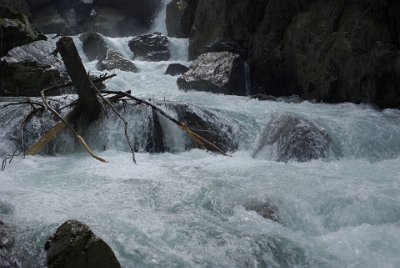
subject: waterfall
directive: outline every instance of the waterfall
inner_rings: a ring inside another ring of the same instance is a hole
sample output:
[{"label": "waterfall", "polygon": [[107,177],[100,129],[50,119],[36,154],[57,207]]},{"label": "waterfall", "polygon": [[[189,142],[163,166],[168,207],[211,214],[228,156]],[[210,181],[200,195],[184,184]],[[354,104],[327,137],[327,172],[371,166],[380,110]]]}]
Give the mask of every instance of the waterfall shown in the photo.
[{"label": "waterfall", "polygon": [[165,20],[166,22],[166,13],[167,5],[172,1],[170,0],[162,0],[162,2],[157,15],[154,20],[153,24],[151,28],[151,32],[159,32],[165,35],[168,35],[167,30]]},{"label": "waterfall", "polygon": [[251,83],[250,70],[249,66],[247,62],[244,63],[245,73],[245,80],[246,92],[247,96],[250,96],[251,94]]}]

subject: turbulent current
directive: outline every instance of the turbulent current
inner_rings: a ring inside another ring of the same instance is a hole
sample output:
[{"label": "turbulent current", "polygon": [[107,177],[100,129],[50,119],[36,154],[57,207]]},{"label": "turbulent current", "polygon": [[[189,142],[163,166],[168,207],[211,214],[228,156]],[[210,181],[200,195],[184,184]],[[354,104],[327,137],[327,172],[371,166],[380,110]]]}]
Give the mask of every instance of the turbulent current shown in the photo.
[{"label": "turbulent current", "polygon": [[[149,130],[148,111],[127,106],[123,114],[129,122],[129,130],[138,146],[137,165],[133,165],[121,123],[115,117],[104,118],[85,133],[85,137],[98,154],[109,161],[105,164],[95,161],[81,150],[69,149],[77,147],[73,139],[66,134],[50,155],[15,157],[0,175],[0,218],[15,228],[15,253],[23,267],[45,267],[44,242],[67,219],[77,219],[89,225],[93,231],[110,245],[123,267],[400,267],[400,111],[392,109],[379,111],[367,105],[343,104],[334,105],[314,103],[292,99],[273,101],[258,101],[247,97],[229,96],[193,91],[180,91],[176,84],[177,77],[163,75],[166,69],[173,61],[189,66],[187,51],[188,40],[170,38],[171,61],[165,62],[134,61],[140,72],[132,73],[115,70],[116,77],[106,83],[109,90],[132,90],[133,95],[156,102],[174,117],[179,115],[167,105],[171,102],[190,105],[191,109],[203,114],[203,119],[222,124],[220,132],[229,131],[236,149],[227,157],[196,149],[187,149],[187,136],[167,121],[160,119],[168,149],[166,153],[149,153],[144,149]],[[279,161],[294,137],[286,136],[274,144],[271,134],[288,115],[301,119],[299,125],[312,123],[311,131],[321,135],[314,138],[318,158],[305,162],[294,159]],[[21,108],[16,106],[0,109],[0,155],[14,151],[13,135],[21,121]],[[126,42],[131,38],[106,38],[108,44],[127,58],[133,58]],[[277,219],[266,219],[248,206],[268,204],[274,207]],[[75,40],[87,68],[96,75],[96,61],[88,61],[76,36]],[[319,145],[325,144],[324,136],[330,136],[322,154]]]}]

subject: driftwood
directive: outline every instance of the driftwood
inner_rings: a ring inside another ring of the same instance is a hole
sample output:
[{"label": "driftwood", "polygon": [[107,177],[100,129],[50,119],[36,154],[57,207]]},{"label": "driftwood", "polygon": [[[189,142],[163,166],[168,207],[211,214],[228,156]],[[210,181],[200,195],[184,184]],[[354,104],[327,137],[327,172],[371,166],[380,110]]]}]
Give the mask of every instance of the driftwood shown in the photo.
[{"label": "driftwood", "polygon": [[54,127],[44,134],[26,153],[28,155],[34,155],[40,152],[47,144],[55,139],[61,132],[67,126],[75,136],[79,142],[88,152],[93,158],[102,162],[106,162],[106,160],[95,155],[85,141],[75,129],[69,124],[68,120],[76,119],[83,116],[87,119],[89,123],[97,119],[101,112],[101,105],[97,97],[96,90],[92,87],[93,83],[91,82],[80,58],[72,38],[68,37],[62,37],[57,43],[57,49],[63,60],[71,79],[72,84],[77,91],[79,97],[78,106],[65,119],[48,104],[45,94],[46,92],[58,87],[58,86],[42,90],[41,94],[43,102],[47,109],[51,111],[59,120]]},{"label": "driftwood", "polygon": [[79,101],[78,105],[82,110],[82,114],[88,119],[89,123],[97,119],[101,112],[101,106],[99,101],[96,96],[96,92],[92,85],[85,68],[82,62],[72,38],[68,37],[62,37],[57,43],[57,48],[63,60],[64,64],[71,79],[73,85],[77,91],[79,97]]}]

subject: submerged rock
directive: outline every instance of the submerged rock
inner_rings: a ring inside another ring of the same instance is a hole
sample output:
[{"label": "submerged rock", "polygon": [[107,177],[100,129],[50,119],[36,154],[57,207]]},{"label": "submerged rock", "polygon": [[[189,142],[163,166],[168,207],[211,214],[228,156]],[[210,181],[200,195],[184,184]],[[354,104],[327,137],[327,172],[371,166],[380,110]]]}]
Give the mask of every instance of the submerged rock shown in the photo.
[{"label": "submerged rock", "polygon": [[174,63],[169,65],[165,73],[165,75],[169,75],[174,76],[180,75],[188,71],[189,69],[189,68],[181,64],[177,63]]},{"label": "submerged rock", "polygon": [[137,74],[138,70],[134,63],[126,59],[120,54],[117,51],[109,49],[106,54],[106,55],[105,59],[98,62],[97,67],[100,71],[108,70],[109,71],[116,69],[117,69],[128,72],[133,72]]},{"label": "submerged rock", "polygon": [[83,50],[85,54],[90,61],[97,60],[103,60],[106,56],[107,52],[109,48],[102,35],[98,33],[92,32],[82,34],[79,38],[83,44]]},{"label": "submerged rock", "polygon": [[239,55],[229,52],[211,52],[209,53],[205,53],[201,55],[194,61],[192,63],[188,72],[179,77],[177,82],[180,89],[185,90],[191,90],[189,89],[232,95],[240,95],[244,96],[247,95],[246,88],[246,75],[245,64]]},{"label": "submerged rock", "polygon": [[99,268],[103,267],[106,268],[121,267],[115,255],[110,247],[100,238],[93,233],[87,225],[74,220],[67,221],[59,227],[54,235],[48,239],[45,246],[45,250],[47,251],[47,264],[49,268],[65,268],[69,267],[80,268]]},{"label": "submerged rock", "polygon": [[278,161],[285,162],[292,160],[303,162],[309,161],[315,159],[325,158],[328,156],[331,143],[331,138],[325,129],[305,119],[289,114],[285,114],[276,117],[271,120],[261,134],[257,143],[256,148],[253,153],[253,157],[271,159]]},{"label": "submerged rock", "polygon": [[1,75],[0,84],[0,96],[40,96],[40,90],[63,83],[67,81],[56,69],[48,65],[42,65],[34,61],[12,62],[0,61],[0,71]]},{"label": "submerged rock", "polygon": [[10,50],[15,47],[29,43],[38,40],[46,40],[46,37],[40,34],[34,30],[30,23],[28,19],[25,15],[16,13],[10,9],[6,7],[0,6],[0,33],[1,31],[0,40],[1,45],[0,48],[0,57],[3,57]]},{"label": "submerged rock", "polygon": [[271,201],[263,202],[254,201],[250,201],[244,205],[245,209],[249,211],[254,211],[258,214],[262,216],[263,218],[273,220],[271,221],[279,222],[279,212],[277,207]]},{"label": "submerged rock", "polygon": [[170,59],[169,42],[166,36],[165,36],[160,33],[154,33],[148,34],[138,36],[129,41],[129,46],[130,50],[134,53],[134,59],[144,60],[149,61],[166,61]]}]

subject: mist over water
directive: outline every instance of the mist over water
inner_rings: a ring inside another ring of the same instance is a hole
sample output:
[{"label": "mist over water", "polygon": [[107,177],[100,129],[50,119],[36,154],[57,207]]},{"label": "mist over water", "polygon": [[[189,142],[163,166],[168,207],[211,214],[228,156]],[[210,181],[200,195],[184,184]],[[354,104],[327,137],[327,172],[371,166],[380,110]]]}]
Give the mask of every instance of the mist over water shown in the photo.
[{"label": "mist over water", "polygon": [[[98,122],[84,134],[87,141],[108,163],[99,163],[77,148],[75,141],[69,134],[62,135],[52,155],[16,157],[4,172],[0,172],[0,218],[16,227],[16,252],[24,267],[45,267],[44,242],[67,219],[77,219],[87,224],[112,247],[123,267],[400,267],[400,111],[392,109],[379,111],[367,105],[344,104],[332,105],[307,102],[259,101],[245,97],[220,95],[193,91],[179,91],[176,84],[177,77],[163,75],[170,62],[177,62],[188,66],[188,40],[169,38],[172,60],[164,62],[134,61],[140,72],[132,73],[115,70],[116,77],[107,82],[108,89],[118,91],[131,90],[135,96],[156,102],[171,115],[178,116],[168,103],[184,103],[210,121],[217,120],[223,126],[232,126],[232,137],[239,147],[229,158],[196,149],[185,151],[186,136],[169,122],[161,118],[161,124],[171,153],[151,154],[145,152],[146,140],[151,130],[148,126],[151,111],[128,106],[122,115],[129,121],[129,130],[138,145],[137,165],[133,164],[125,139],[121,122],[111,115]],[[277,148],[266,146],[261,158],[253,158],[252,153],[270,121],[287,114],[294,115],[318,126],[329,134],[331,141],[327,157],[303,163],[295,161],[277,162]],[[20,107],[12,106],[0,110],[0,155],[11,152],[16,148],[12,138],[17,136],[23,115]],[[247,205],[254,202],[258,204],[273,204],[279,216],[278,222],[266,219],[254,211],[246,210]],[[105,38],[108,44],[129,60],[133,54],[126,45],[129,38]],[[96,61],[90,62],[85,57],[78,37],[73,37],[87,69],[96,74]],[[210,117],[203,110],[212,112],[218,118]],[[37,127],[44,124],[53,122],[37,122]]]}]

